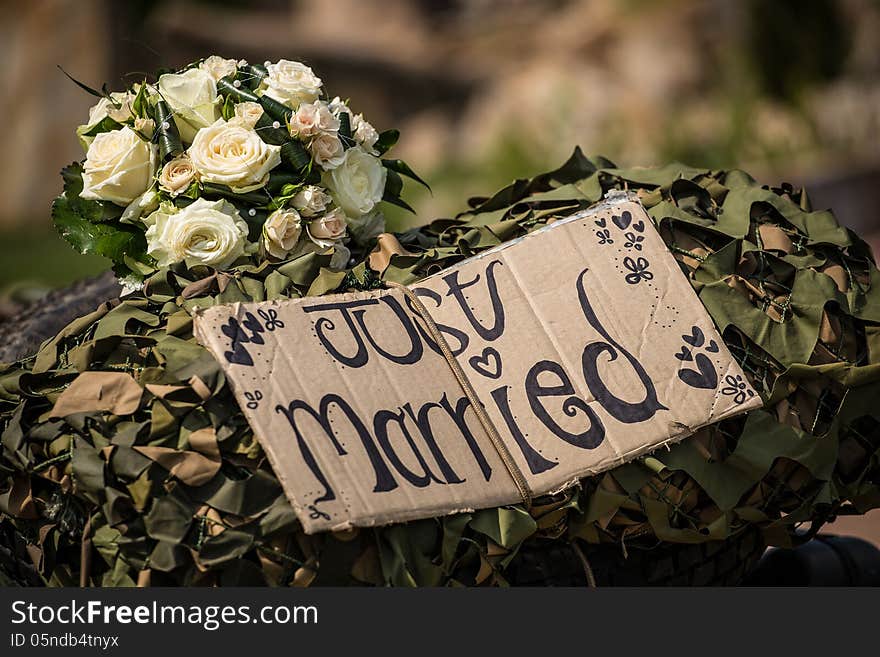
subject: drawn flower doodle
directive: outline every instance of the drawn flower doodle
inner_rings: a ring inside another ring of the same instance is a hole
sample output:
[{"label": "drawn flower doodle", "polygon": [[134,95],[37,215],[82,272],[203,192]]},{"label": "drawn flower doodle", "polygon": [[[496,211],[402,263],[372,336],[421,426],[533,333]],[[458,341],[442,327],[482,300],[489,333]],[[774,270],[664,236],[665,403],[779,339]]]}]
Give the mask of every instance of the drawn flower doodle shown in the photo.
[{"label": "drawn flower doodle", "polygon": [[626,232],[624,236],[626,240],[625,245],[624,243],[625,248],[633,248],[638,251],[641,251],[643,247],[642,243],[644,240],[644,236],[640,235],[637,235],[633,232]]},{"label": "drawn flower doodle", "polygon": [[725,380],[726,386],[721,390],[722,394],[729,396],[733,396],[734,403],[738,405],[743,403],[746,399],[754,396],[754,391],[748,388],[741,375],[726,375]]},{"label": "drawn flower doodle", "polygon": [[653,279],[653,273],[648,270],[650,264],[646,258],[642,257],[635,259],[627,256],[624,260],[624,267],[631,272],[625,276],[625,281],[629,284],[635,285],[644,280],[648,281]]},{"label": "drawn flower doodle", "polygon": [[606,228],[601,230],[596,231],[596,234],[599,239],[599,245],[612,244],[614,240],[611,238],[611,234],[609,229]]}]

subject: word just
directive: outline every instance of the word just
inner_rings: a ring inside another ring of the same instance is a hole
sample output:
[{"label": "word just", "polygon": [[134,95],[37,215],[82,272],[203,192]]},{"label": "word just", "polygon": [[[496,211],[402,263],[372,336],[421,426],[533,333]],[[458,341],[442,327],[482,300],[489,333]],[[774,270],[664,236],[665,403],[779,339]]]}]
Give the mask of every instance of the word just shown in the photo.
[{"label": "word just", "polygon": [[[349,436],[355,436],[371,466],[375,494],[397,489],[400,478],[417,488],[462,483],[465,479],[455,470],[437,438],[437,423],[454,427],[455,437],[443,433],[443,443],[465,444],[486,482],[492,477],[492,469],[465,416],[471,405],[466,395],[450,399],[447,394],[414,408],[409,402],[392,409],[380,409],[369,418],[361,417],[347,398],[347,390],[325,394],[316,407],[298,399],[274,409],[288,420],[304,460],[325,491],[313,503],[335,500],[337,496],[318,463],[307,436],[324,435],[339,457],[346,457]],[[352,370],[366,367],[374,358],[405,366],[417,365],[429,350],[441,355],[441,348],[417,319],[419,314],[407,297],[405,306],[392,295],[378,298],[312,304],[301,308],[314,316],[314,334],[333,359]],[[598,338],[586,343],[581,355],[581,373],[586,387],[600,407],[619,422],[634,424],[651,419],[658,411],[669,410],[659,401],[654,384],[640,361],[610,335],[593,310],[584,281],[588,270],[584,269],[575,282],[577,301],[585,319]],[[528,368],[521,386],[530,411],[552,436],[584,451],[597,448],[605,439],[605,424],[590,404],[577,395],[574,383],[560,363],[543,358]],[[414,289],[419,298],[436,309],[447,303],[456,303],[464,319],[462,326],[436,325],[455,356],[462,355],[477,338],[490,344],[504,335],[506,315],[495,272],[504,264],[496,259],[471,280],[461,281],[459,270],[444,276],[445,294],[423,287]],[[511,407],[512,386],[499,381],[489,395],[532,475],[555,468],[559,463],[543,456],[527,438]],[[619,398],[602,379],[598,360],[604,356],[605,363],[617,361],[633,375],[633,385],[627,386],[628,396],[641,397],[637,402]],[[478,319],[464,292],[473,286],[482,286],[489,318]],[[367,316],[371,311],[382,314],[381,331],[369,329]],[[470,361],[477,373],[500,379],[501,355],[497,352],[497,371],[488,373]],[[404,459],[392,442],[391,435],[402,435],[407,453]],[[571,432],[572,418],[582,418],[583,428]],[[398,354],[387,349],[389,342],[398,346]],[[551,410],[551,406],[569,420],[565,421]]]}]

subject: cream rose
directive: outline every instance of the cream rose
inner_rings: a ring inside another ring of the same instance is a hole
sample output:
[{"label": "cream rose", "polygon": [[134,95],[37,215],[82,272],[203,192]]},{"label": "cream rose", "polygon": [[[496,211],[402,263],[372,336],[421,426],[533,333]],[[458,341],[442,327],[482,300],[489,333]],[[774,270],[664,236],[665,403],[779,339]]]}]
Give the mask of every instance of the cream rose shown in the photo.
[{"label": "cream rose", "polygon": [[159,77],[158,86],[159,92],[174,113],[174,120],[177,126],[182,140],[189,143],[193,141],[197,131],[214,123],[220,116],[216,84],[214,78],[206,71],[199,68],[191,68],[180,74],[165,74]]},{"label": "cream rose", "polygon": [[308,226],[307,231],[309,238],[316,244],[322,247],[327,247],[332,246],[341,239],[345,237],[347,228],[347,219],[345,214],[341,208],[335,208],[322,216],[311,221]]},{"label": "cream rose", "polygon": [[267,66],[268,75],[263,79],[259,88],[265,94],[295,109],[303,102],[313,102],[319,97],[322,84],[321,79],[316,76],[311,68],[301,63],[283,59]]},{"label": "cream rose", "polygon": [[340,126],[339,120],[331,111],[327,104],[320,101],[312,103],[302,103],[291,117],[288,126],[291,136],[302,138],[308,138],[323,133],[336,133]]},{"label": "cream rose", "polygon": [[320,186],[309,185],[300,190],[291,200],[293,207],[297,209],[302,216],[307,217],[312,217],[323,212],[331,201],[331,197]]},{"label": "cream rose", "polygon": [[352,120],[352,124],[353,136],[356,142],[362,146],[364,150],[373,155],[379,155],[374,147],[379,137],[378,133],[372,125],[364,119],[363,114],[356,114]]},{"label": "cream rose", "polygon": [[224,77],[235,74],[237,67],[237,62],[231,59],[227,59],[216,55],[211,55],[204,60],[199,64],[199,68],[208,73],[216,82]]},{"label": "cream rose", "polygon": [[178,195],[186,190],[196,178],[197,174],[195,167],[189,157],[184,155],[175,158],[171,161],[167,162],[160,173],[158,180],[160,189],[166,191],[173,197]]},{"label": "cream rose", "polygon": [[328,106],[331,111],[334,115],[339,116],[344,112],[351,116],[352,114],[351,110],[346,104],[339,96],[335,96],[333,99],[328,102]]},{"label": "cream rose", "polygon": [[83,166],[83,189],[80,196],[87,199],[110,201],[119,205],[126,206],[142,194],[151,186],[156,167],[157,152],[155,146],[139,137],[132,129],[127,127],[98,134],[88,147],[86,159]]},{"label": "cream rose", "polygon": [[210,201],[200,198],[191,204],[179,210],[171,206],[165,205],[144,220],[148,227],[146,234],[149,254],[156,259],[159,268],[183,261],[189,267],[201,264],[223,269],[245,254],[248,228],[233,205],[224,200]]},{"label": "cream rose", "polygon": [[109,98],[101,98],[89,111],[89,116],[87,127],[93,127],[106,117],[109,117],[120,124],[134,117],[131,105],[136,95],[128,92],[112,92]]},{"label": "cream rose", "polygon": [[133,126],[134,130],[148,139],[152,139],[155,131],[155,124],[154,119],[137,117],[134,119]]},{"label": "cream rose", "polygon": [[323,174],[324,185],[330,189],[331,194],[337,205],[341,207],[348,216],[355,217],[368,213],[383,197],[387,172],[379,159],[367,153],[359,147],[353,147],[346,151],[339,166]]},{"label": "cream rose", "polygon": [[267,182],[270,170],[280,163],[280,146],[265,143],[254,130],[235,122],[226,122],[219,118],[213,125],[199,130],[187,152],[202,180],[227,185],[239,194],[262,187]]},{"label": "cream rose", "polygon": [[345,155],[344,146],[336,133],[321,133],[316,136],[309,142],[308,149],[317,164],[326,170],[334,169],[343,162]]},{"label": "cream rose", "polygon": [[264,113],[263,107],[259,103],[247,101],[236,104],[234,110],[234,117],[230,121],[236,121],[245,127],[253,129]]},{"label": "cream rose", "polygon": [[274,258],[281,259],[288,255],[297,244],[302,234],[301,218],[298,212],[293,209],[286,208],[277,210],[268,217],[263,227],[262,234],[263,242],[266,252]]}]

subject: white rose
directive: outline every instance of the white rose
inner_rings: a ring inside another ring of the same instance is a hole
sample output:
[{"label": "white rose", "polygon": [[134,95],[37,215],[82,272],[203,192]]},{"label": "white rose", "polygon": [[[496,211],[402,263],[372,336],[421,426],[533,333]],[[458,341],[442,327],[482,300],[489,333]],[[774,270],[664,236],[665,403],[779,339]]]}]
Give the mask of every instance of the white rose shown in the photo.
[{"label": "white rose", "polygon": [[148,139],[152,139],[155,129],[155,123],[153,119],[147,118],[135,117],[133,125],[134,130]]},{"label": "white rose", "polygon": [[347,228],[347,219],[345,214],[341,208],[334,208],[329,212],[318,218],[312,220],[308,226],[307,231],[309,238],[316,244],[322,247],[327,247],[332,246],[338,241],[345,237]]},{"label": "white rose", "polygon": [[339,120],[331,111],[327,104],[320,101],[312,103],[302,103],[291,117],[288,124],[289,131],[292,136],[301,138],[308,138],[321,133],[336,133],[340,125]]},{"label": "white rose", "polygon": [[215,79],[207,72],[199,68],[192,68],[180,74],[165,74],[159,77],[158,89],[172,111],[182,140],[186,142],[192,142],[197,130],[213,124],[220,116],[220,109],[217,100],[217,91]]},{"label": "white rose", "polygon": [[299,212],[303,217],[311,217],[323,212],[331,201],[331,197],[320,186],[309,185],[301,190],[292,198],[291,203]]},{"label": "white rose", "polygon": [[326,170],[334,169],[343,162],[345,155],[344,146],[336,133],[320,133],[311,140],[308,145],[308,149],[317,164]]},{"label": "white rose", "polygon": [[160,188],[167,192],[173,197],[178,195],[186,190],[196,178],[197,172],[190,158],[185,155],[177,157],[165,164],[159,176],[158,180]]},{"label": "white rose", "polygon": [[89,146],[83,168],[83,189],[80,195],[85,199],[111,201],[116,204],[125,206],[142,194],[151,186],[156,166],[157,152],[155,146],[139,137],[132,129],[127,126],[117,130],[105,132],[97,135]]},{"label": "white rose", "polygon": [[387,173],[379,158],[372,156],[357,146],[346,150],[342,161],[334,170],[323,173],[323,180],[335,201],[349,216],[356,217],[370,212],[383,196]]},{"label": "white rose", "polygon": [[274,258],[281,259],[288,255],[294,248],[298,242],[302,233],[301,218],[297,211],[289,208],[276,210],[267,219],[263,227],[262,236],[265,249]]},{"label": "white rose", "polygon": [[234,117],[230,121],[236,121],[248,128],[254,128],[264,112],[263,108],[259,103],[247,101],[236,104],[234,110]]},{"label": "white rose", "polygon": [[227,185],[239,194],[262,187],[267,182],[270,170],[280,163],[280,146],[265,143],[254,130],[235,122],[228,123],[219,118],[213,125],[199,130],[187,152],[202,180]]},{"label": "white rose", "polygon": [[329,100],[328,106],[332,113],[338,117],[342,112],[344,112],[351,116],[352,112],[343,100],[339,96],[335,96],[330,102]]},{"label": "white rose", "polygon": [[89,119],[86,127],[92,127],[108,116],[113,120],[119,123],[123,123],[133,117],[133,113],[131,105],[136,96],[130,92],[111,92],[110,98],[102,97],[89,111]]},{"label": "white rose", "polygon": [[235,74],[237,67],[237,62],[231,59],[227,59],[216,55],[211,55],[204,60],[199,64],[199,68],[208,73],[216,82],[224,77]]},{"label": "white rose", "polygon": [[379,137],[378,133],[372,125],[364,119],[362,114],[356,114],[352,120],[352,124],[353,136],[356,142],[360,144],[367,152],[374,155],[378,155],[378,151],[375,150],[374,147]]},{"label": "white rose", "polygon": [[222,269],[230,265],[245,253],[248,228],[233,205],[224,200],[210,201],[201,197],[191,204],[179,210],[167,205],[144,219],[149,226],[146,232],[149,254],[156,259],[158,266],[163,267],[184,261],[189,268],[200,264]]},{"label": "white rose", "polygon": [[269,63],[267,67],[268,75],[261,81],[260,90],[267,95],[295,109],[303,102],[312,102],[319,97],[322,84],[321,79],[316,76],[311,68],[301,63],[282,59],[274,64]]}]

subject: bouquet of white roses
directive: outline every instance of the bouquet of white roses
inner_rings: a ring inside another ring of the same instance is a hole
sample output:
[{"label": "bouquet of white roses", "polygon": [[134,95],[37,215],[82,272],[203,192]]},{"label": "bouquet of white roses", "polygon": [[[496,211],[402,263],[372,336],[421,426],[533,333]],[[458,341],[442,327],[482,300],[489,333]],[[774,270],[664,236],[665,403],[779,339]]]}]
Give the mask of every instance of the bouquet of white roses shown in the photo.
[{"label": "bouquet of white roses", "polygon": [[379,132],[360,114],[355,114],[340,97],[329,98],[319,77],[306,64],[285,60],[255,64],[214,55],[177,71],[161,73],[154,84],[145,80],[122,92],[97,91],[77,82],[83,89],[101,98],[77,133],[86,152],[85,160],[63,169],[64,192],[53,204],[52,218],[61,235],[81,252],[98,254],[113,261],[118,278],[131,287],[157,269],[182,263],[188,267],[203,265],[223,270],[244,259],[281,261],[316,251],[332,252],[331,268],[342,269],[349,263],[349,242],[364,243],[384,230],[384,218],[378,205],[381,200],[410,209],[400,197],[403,175],[425,184],[402,160],[381,158],[398,141],[398,130]]}]

